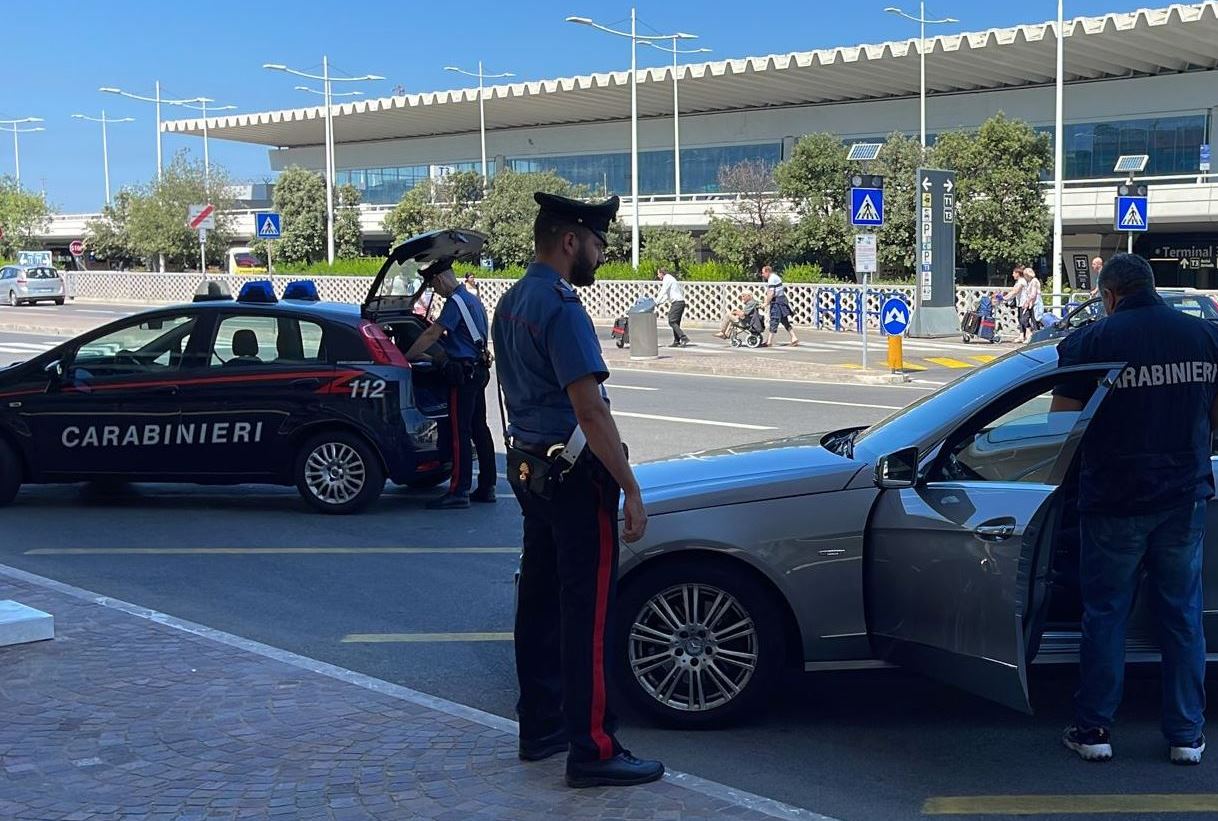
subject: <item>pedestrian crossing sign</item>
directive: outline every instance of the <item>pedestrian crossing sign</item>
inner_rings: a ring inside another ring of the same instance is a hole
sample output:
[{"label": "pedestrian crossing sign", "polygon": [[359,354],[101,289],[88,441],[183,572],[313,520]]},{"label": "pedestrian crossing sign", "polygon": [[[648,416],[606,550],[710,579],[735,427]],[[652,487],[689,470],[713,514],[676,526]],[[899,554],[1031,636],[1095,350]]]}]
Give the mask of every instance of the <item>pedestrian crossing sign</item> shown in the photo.
[{"label": "pedestrian crossing sign", "polygon": [[856,187],[851,189],[851,224],[855,226],[883,226],[884,197],[882,188],[866,188]]},{"label": "pedestrian crossing sign", "polygon": [[1143,232],[1149,230],[1148,207],[1148,198],[1144,196],[1117,196],[1115,210],[1115,227],[1117,231]]},{"label": "pedestrian crossing sign", "polygon": [[256,234],[259,239],[269,240],[272,239],[279,239],[281,236],[281,215],[276,212],[256,212],[255,217]]}]

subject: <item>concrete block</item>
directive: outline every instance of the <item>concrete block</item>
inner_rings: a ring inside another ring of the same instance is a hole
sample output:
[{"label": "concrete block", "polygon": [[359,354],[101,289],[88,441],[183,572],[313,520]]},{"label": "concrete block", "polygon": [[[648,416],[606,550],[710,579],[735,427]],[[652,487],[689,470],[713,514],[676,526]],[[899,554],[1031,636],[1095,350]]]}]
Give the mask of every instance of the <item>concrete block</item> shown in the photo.
[{"label": "concrete block", "polygon": [[1,600],[0,605],[0,646],[4,646],[53,639],[54,635],[54,620],[52,615],[27,606],[13,600]]}]

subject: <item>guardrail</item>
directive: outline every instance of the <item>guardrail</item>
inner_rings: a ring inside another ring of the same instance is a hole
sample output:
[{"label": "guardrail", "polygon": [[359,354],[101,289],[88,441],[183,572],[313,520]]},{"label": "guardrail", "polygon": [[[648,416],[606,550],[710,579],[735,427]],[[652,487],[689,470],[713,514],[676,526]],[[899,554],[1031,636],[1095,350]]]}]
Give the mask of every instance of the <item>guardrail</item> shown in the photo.
[{"label": "guardrail", "polygon": [[[883,302],[894,295],[912,305],[914,286],[882,285],[864,287],[851,284],[788,284],[786,288],[794,323],[840,333],[861,333],[863,325],[882,333],[879,313]],[[166,304],[190,301],[202,278],[198,273],[146,273],[95,271],[75,272],[75,295],[80,299],[125,303]],[[686,299],[685,321],[718,324],[727,312],[739,306],[746,291],[759,299],[765,289],[761,283],[735,282],[687,282],[683,283]],[[622,315],[642,296],[655,297],[660,287],[657,281],[602,280],[579,290],[583,301],[593,319],[610,320]],[[313,279],[323,299],[358,304],[364,300],[373,282],[369,276],[340,276],[276,275],[269,277],[277,294],[291,281]],[[1006,288],[962,287],[956,289],[957,313],[975,310],[982,296],[994,297]],[[996,332],[1007,335],[1018,333],[1017,313],[1011,303],[994,301]],[[500,297],[516,280],[484,279],[479,280],[480,296],[490,313]],[[246,281],[267,276],[211,275],[208,280],[224,282],[235,295]],[[1068,302],[1071,295],[1064,295],[1063,303]]]}]

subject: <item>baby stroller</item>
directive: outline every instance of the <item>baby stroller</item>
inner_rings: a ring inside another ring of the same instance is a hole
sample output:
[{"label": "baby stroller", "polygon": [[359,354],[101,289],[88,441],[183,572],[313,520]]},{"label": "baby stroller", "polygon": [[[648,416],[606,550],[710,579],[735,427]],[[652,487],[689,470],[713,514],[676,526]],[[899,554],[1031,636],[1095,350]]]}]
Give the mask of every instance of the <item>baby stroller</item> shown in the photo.
[{"label": "baby stroller", "polygon": [[743,316],[732,322],[729,340],[732,347],[741,347],[758,348],[762,342],[765,325],[759,306],[754,303],[753,307],[747,309]]},{"label": "baby stroller", "polygon": [[993,299],[988,296],[982,296],[978,303],[976,311],[970,311],[965,313],[961,321],[962,338],[966,344],[976,338],[993,344],[1001,341],[1000,337],[995,333],[995,325]]}]

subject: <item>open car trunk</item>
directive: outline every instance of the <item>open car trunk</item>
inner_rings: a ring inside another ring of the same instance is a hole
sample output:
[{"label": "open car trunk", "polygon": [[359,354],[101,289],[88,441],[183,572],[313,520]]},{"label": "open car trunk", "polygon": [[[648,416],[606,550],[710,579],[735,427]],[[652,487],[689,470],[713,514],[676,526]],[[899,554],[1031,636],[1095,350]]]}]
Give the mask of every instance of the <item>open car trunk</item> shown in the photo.
[{"label": "open car trunk", "polygon": [[452,266],[455,262],[470,262],[478,259],[486,239],[484,235],[469,230],[439,230],[418,235],[409,239],[392,249],[373,282],[361,308],[361,315],[370,321],[386,324],[414,316],[414,306],[426,287],[426,280],[432,275]]}]

